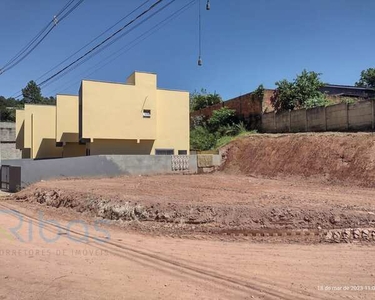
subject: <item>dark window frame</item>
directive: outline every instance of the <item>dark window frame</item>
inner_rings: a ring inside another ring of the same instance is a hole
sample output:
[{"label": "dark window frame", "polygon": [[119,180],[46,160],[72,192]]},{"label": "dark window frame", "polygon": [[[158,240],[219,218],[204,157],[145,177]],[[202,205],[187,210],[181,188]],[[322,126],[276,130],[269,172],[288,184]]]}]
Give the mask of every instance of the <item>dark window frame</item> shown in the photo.
[{"label": "dark window frame", "polygon": [[174,155],[174,149],[155,149],[155,155]]}]

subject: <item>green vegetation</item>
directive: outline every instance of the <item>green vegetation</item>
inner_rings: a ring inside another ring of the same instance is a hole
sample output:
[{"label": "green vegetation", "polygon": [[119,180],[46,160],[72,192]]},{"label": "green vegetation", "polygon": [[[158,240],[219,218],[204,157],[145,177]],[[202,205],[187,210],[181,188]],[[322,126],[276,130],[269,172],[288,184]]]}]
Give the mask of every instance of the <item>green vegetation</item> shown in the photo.
[{"label": "green vegetation", "polygon": [[264,88],[263,84],[260,84],[257,88],[253,93],[253,95],[259,98],[263,99],[265,89]]},{"label": "green vegetation", "polygon": [[363,70],[361,73],[360,80],[354,84],[357,86],[360,87],[372,88],[375,88],[375,68],[368,68],[367,70]]},{"label": "green vegetation", "polygon": [[236,117],[234,110],[224,107],[215,111],[214,110],[212,117],[206,121],[202,119],[196,120],[192,126],[190,134],[190,143],[192,149],[201,151],[219,148],[220,147],[228,143],[236,137],[246,135],[253,132],[248,132],[244,123],[239,121]]},{"label": "green vegetation", "polygon": [[214,148],[217,149],[222,147],[226,145],[232,141],[240,137],[243,137],[248,136],[254,134],[258,133],[257,132],[256,130],[251,130],[253,131],[249,131],[241,132],[233,136],[226,135],[221,137],[217,140],[215,145]]},{"label": "green vegetation", "polygon": [[329,102],[325,95],[319,89],[325,84],[320,79],[320,73],[310,72],[303,70],[301,74],[296,77],[292,82],[284,79],[275,83],[277,87],[271,100],[273,106],[276,111],[289,110],[304,108],[310,108],[318,106],[325,106],[329,104]]},{"label": "green vegetation", "polygon": [[42,97],[41,90],[34,81],[30,81],[27,85],[22,91],[23,99],[21,100],[17,100],[11,97],[7,98],[0,96],[0,120],[3,122],[15,122],[15,110],[23,108],[25,103],[30,104],[44,104],[48,105],[49,104],[53,105],[56,101],[54,97]]},{"label": "green vegetation", "polygon": [[216,93],[207,93],[206,89],[201,89],[201,91],[192,93],[190,97],[190,110],[192,111],[196,111],[215,104],[221,103],[223,102],[221,96],[215,92]]}]

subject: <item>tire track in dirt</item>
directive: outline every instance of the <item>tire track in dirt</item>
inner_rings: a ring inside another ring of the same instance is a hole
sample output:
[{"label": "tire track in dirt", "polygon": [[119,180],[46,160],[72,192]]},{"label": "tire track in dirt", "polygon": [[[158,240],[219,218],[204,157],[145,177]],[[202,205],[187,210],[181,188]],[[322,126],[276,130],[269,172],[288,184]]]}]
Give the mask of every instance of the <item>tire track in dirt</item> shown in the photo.
[{"label": "tire track in dirt", "polygon": [[[302,296],[301,293],[293,292],[280,286],[275,289],[269,287],[270,284],[263,284],[259,282],[251,281],[251,282],[227,276],[214,271],[196,267],[190,264],[178,262],[161,256],[148,251],[140,250],[109,241],[103,241],[102,245],[95,243],[95,245],[90,243],[90,246],[98,249],[105,250],[114,255],[124,258],[134,260],[142,264],[164,272],[173,273],[174,276],[182,276],[182,272],[189,278],[194,280],[209,281],[210,285],[213,282],[221,286],[225,286],[233,291],[233,293],[238,293],[239,289],[245,294],[250,292],[259,297],[265,296],[265,299],[297,299],[316,299],[317,295],[315,296],[305,292]],[[32,223],[37,225],[43,223],[44,228],[53,233],[59,233],[58,229],[68,231],[73,234],[80,237],[86,237],[93,241],[97,241],[98,238],[84,233],[46,222],[24,213],[22,213],[0,202],[0,207],[10,210],[27,219]],[[276,286],[273,282],[272,286]],[[334,299],[332,298],[324,298],[327,299]]]}]

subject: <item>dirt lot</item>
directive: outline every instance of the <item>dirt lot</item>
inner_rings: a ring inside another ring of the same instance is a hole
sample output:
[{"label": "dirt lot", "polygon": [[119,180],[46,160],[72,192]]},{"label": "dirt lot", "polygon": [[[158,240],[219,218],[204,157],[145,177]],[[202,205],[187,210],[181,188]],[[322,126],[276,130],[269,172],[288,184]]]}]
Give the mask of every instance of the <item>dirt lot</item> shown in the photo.
[{"label": "dirt lot", "polygon": [[[255,136],[235,141],[223,150],[226,160],[220,172],[203,175],[176,175],[54,180],[37,183],[18,193],[0,200],[0,299],[144,299],[375,299],[375,202],[375,190],[373,182],[375,178],[375,140],[370,134],[308,134],[292,136]],[[6,230],[12,226],[27,242],[16,241]],[[98,226],[93,222],[105,220],[107,224]],[[45,242],[46,236],[54,242]]]},{"label": "dirt lot", "polygon": [[[113,226],[101,226],[99,231],[97,227],[90,226],[81,219],[79,224],[69,226],[64,218],[54,210],[45,210],[42,219],[39,212],[31,204],[0,200],[0,209],[12,209],[7,213],[2,212],[0,220],[0,273],[0,299],[8,300],[33,299],[178,299],[288,299],[292,300],[319,299],[375,299],[375,264],[373,247],[369,244],[316,244],[312,245],[290,244],[269,244],[249,242],[185,239],[135,234]],[[4,235],[4,230],[17,227],[17,233],[22,240],[18,240],[11,236]],[[70,217],[77,218],[78,213],[72,213]],[[93,240],[100,237],[101,241]]]},{"label": "dirt lot", "polygon": [[346,228],[370,228],[375,226],[375,189],[356,187],[348,187],[304,180],[286,179],[271,179],[229,175],[220,173],[205,175],[178,175],[129,177],[86,179],[72,179],[40,182],[17,194],[17,199],[60,209],[65,208],[72,209],[85,215],[111,220],[130,221],[120,223],[144,231],[152,231],[181,234],[194,232],[218,233],[230,229],[242,230],[271,229],[323,229]]}]

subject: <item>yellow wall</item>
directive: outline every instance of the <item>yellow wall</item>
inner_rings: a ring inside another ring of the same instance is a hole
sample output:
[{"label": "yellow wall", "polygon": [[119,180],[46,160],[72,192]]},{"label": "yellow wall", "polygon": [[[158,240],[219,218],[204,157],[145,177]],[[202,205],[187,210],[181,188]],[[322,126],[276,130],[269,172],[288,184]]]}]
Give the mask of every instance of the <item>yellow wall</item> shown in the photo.
[{"label": "yellow wall", "polygon": [[[132,85],[89,81],[82,81],[82,96],[80,100],[82,104],[82,138],[95,139],[135,139],[152,140],[156,138],[156,119],[157,115],[156,106],[156,89],[151,89],[141,85],[140,87]],[[151,109],[151,118],[143,118],[143,109]]]},{"label": "yellow wall", "polygon": [[[143,149],[147,152],[139,154],[155,154],[155,149],[174,149],[177,155],[179,150],[186,150],[189,154],[189,92],[162,90],[157,90],[157,79],[156,74],[135,72],[127,79],[127,84],[86,81],[82,81],[80,100],[82,104],[82,138],[91,140],[91,155],[100,154],[137,154],[133,151],[140,145],[134,144],[128,140],[141,142],[155,140],[149,150],[149,145]],[[143,109],[151,110],[151,118],[143,118]]]},{"label": "yellow wall", "polygon": [[78,127],[78,123],[79,113],[78,115],[79,100],[78,96],[70,95],[57,95],[56,100],[56,142],[74,142],[78,143],[79,140],[78,135],[79,130]]},{"label": "yellow wall", "polygon": [[23,149],[24,147],[24,122],[25,114],[24,110],[16,110],[16,149]]},{"label": "yellow wall", "polygon": [[189,154],[189,135],[190,131],[189,124],[189,92],[184,92],[165,90],[157,90],[157,108],[158,112],[157,119],[157,136],[152,153],[153,154],[155,153],[155,149],[162,149],[169,148],[175,150],[175,155],[177,155],[179,150],[186,150]]},{"label": "yellow wall", "polygon": [[[26,104],[24,110],[17,110],[16,116],[17,140],[17,148],[22,150],[25,158],[28,154],[32,158],[71,157],[86,155],[86,149],[90,149],[90,155],[109,154],[155,154],[155,149],[174,149],[174,154],[178,154],[178,150],[186,150],[189,154],[189,93],[187,92],[157,89],[157,79],[156,74],[135,72],[127,80],[127,84],[92,81],[82,81],[79,96],[65,95],[57,95],[56,106]],[[151,118],[145,118],[143,114],[143,110],[151,110]],[[85,145],[79,144],[80,138],[88,144]],[[61,143],[62,147],[56,147],[56,142]]]},{"label": "yellow wall", "polygon": [[25,112],[25,148],[31,148],[30,154],[31,158],[53,158],[62,156],[62,148],[56,147],[56,106],[48,105],[34,105],[26,104],[24,112]]}]

